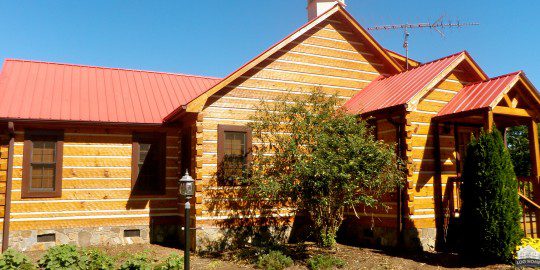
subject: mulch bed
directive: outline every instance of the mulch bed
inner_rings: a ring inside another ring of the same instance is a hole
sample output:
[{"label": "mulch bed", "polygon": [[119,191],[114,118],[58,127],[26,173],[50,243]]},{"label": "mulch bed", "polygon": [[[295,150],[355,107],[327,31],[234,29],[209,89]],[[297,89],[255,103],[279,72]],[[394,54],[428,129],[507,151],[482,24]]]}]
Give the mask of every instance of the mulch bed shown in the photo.
[{"label": "mulch bed", "polygon": [[[472,266],[462,262],[458,256],[453,254],[421,253],[397,253],[394,251],[388,251],[359,247],[355,247],[338,244],[335,250],[331,251],[322,251],[312,245],[309,244],[300,246],[288,246],[286,253],[295,259],[295,266],[287,269],[293,270],[308,269],[302,262],[302,260],[314,254],[322,252],[330,253],[335,256],[343,259],[346,263],[345,269],[394,269],[398,270],[431,269],[470,269],[471,267],[477,269],[514,269],[512,266],[504,265]],[[248,260],[239,258],[238,254],[229,253],[200,256],[193,254],[191,264],[193,269],[206,269],[210,270],[217,269],[224,270],[247,269],[257,269]],[[149,244],[133,244],[135,245],[115,246],[104,246],[98,247],[106,252],[110,255],[115,256],[120,263],[132,254],[146,251],[156,262],[167,257],[172,253],[179,253],[183,256],[183,251],[179,249]],[[37,262],[44,252],[42,251],[25,252],[30,258]]]}]

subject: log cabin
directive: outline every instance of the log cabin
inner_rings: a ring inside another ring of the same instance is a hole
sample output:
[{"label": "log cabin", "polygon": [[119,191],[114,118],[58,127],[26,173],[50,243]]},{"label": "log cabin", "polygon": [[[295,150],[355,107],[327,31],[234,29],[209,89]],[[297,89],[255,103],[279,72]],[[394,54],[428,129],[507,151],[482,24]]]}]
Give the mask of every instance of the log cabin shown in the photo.
[{"label": "log cabin", "polygon": [[[183,202],[178,195],[178,180],[186,170],[196,179],[196,194],[192,200],[191,228],[194,232],[191,248],[200,247],[223,235],[221,222],[232,219],[262,218],[262,212],[252,216],[235,214],[243,204],[215,202],[235,201],[234,193],[242,188],[229,181],[216,181],[217,172],[225,156],[236,157],[248,163],[251,147],[256,144],[246,126],[260,101],[271,102],[286,94],[307,95],[316,88],[329,95],[337,95],[346,110],[373,123],[376,138],[395,145],[397,154],[407,162],[407,180],[404,186],[389,196],[385,211],[374,209],[346,219],[339,234],[351,241],[389,246],[402,245],[432,250],[439,244],[451,241],[450,227],[459,218],[459,187],[464,149],[472,134],[495,127],[501,130],[518,125],[529,126],[532,172],[530,177],[521,178],[520,196],[524,209],[523,228],[530,235],[538,235],[540,192],[538,188],[540,165],[537,125],[540,115],[540,95],[522,70],[490,79],[466,50],[426,63],[420,63],[384,48],[348,13],[343,0],[309,0],[307,23],[224,78],[13,59],[4,62],[0,76],[0,212],[2,228],[2,248],[12,247],[21,250],[36,250],[63,243],[72,243],[80,246],[153,242],[160,243],[177,242],[180,238]],[[290,217],[292,210],[278,209],[280,217]]]}]

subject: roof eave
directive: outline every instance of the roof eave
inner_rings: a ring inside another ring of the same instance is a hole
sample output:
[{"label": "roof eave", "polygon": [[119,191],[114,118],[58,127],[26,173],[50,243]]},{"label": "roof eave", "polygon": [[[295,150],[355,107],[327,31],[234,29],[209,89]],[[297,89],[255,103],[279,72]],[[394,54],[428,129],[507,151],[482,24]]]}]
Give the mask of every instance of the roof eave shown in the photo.
[{"label": "roof eave", "polygon": [[186,105],[182,105],[174,110],[166,116],[163,118],[162,122],[165,123],[174,121],[181,117],[182,114],[186,112],[187,107]]},{"label": "roof eave", "polygon": [[69,124],[95,126],[117,126],[150,127],[162,127],[165,123],[147,123],[125,122],[115,122],[93,121],[66,120],[52,119],[34,119],[22,118],[4,117],[0,117],[0,122],[6,122],[23,123],[28,124],[26,123],[39,124]]}]

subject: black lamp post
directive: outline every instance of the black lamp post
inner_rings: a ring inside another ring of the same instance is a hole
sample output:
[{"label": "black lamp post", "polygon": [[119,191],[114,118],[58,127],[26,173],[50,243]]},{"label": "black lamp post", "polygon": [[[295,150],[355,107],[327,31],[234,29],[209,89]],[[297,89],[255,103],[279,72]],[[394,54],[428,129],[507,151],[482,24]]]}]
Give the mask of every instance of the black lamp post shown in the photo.
[{"label": "black lamp post", "polygon": [[185,198],[185,217],[184,234],[185,238],[184,261],[184,269],[189,270],[190,268],[189,264],[190,258],[190,215],[190,200],[194,195],[195,190],[194,187],[194,180],[189,174],[186,169],[186,173],[179,181],[179,194]]}]

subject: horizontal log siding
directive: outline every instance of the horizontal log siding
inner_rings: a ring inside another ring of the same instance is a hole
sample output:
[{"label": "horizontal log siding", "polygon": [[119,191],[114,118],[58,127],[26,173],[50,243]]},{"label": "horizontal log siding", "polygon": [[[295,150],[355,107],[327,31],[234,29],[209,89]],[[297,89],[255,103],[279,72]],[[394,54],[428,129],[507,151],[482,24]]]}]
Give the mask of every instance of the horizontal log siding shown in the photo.
[{"label": "horizontal log siding", "polygon": [[93,129],[66,129],[64,138],[62,193],[61,198],[41,198],[21,199],[21,193],[24,132],[20,131],[16,132],[15,141],[14,172],[12,195],[11,230],[48,229],[82,227],[115,226],[149,225],[152,219],[161,217],[178,216],[177,188],[178,170],[178,131],[171,131],[167,134],[166,169],[166,195],[152,196],[131,196],[131,171],[132,137],[131,132]]},{"label": "horizontal log siding", "polygon": [[[198,189],[197,200],[197,226],[212,224],[216,221],[238,215],[236,211],[242,204],[233,193],[239,188],[229,187],[217,187],[215,179],[217,167],[217,128],[218,124],[235,125],[246,125],[261,101],[274,102],[287,93],[304,97],[316,88],[329,95],[337,95],[343,103],[349,99],[384,71],[381,59],[376,59],[359,38],[343,24],[332,22],[323,22],[321,26],[310,31],[291,44],[273,55],[229,85],[222,91],[211,97],[200,115],[204,117],[197,122],[196,170]],[[215,209],[218,200],[219,210]]]},{"label": "horizontal log siding", "polygon": [[[416,109],[409,113],[407,117],[411,125],[407,127],[408,134],[411,134],[407,140],[409,145],[407,153],[411,171],[408,177],[409,187],[408,191],[410,220],[409,224],[418,228],[435,228],[435,201],[434,196],[435,190],[434,183],[436,166],[434,158],[434,130],[436,127],[431,123],[431,119],[452,99],[463,86],[467,80],[463,74],[454,71],[441,82],[422,97]],[[453,128],[443,130],[442,125],[439,128],[439,138],[441,165],[441,190],[442,194],[446,194],[446,183],[449,177],[456,176],[455,144]]]}]

